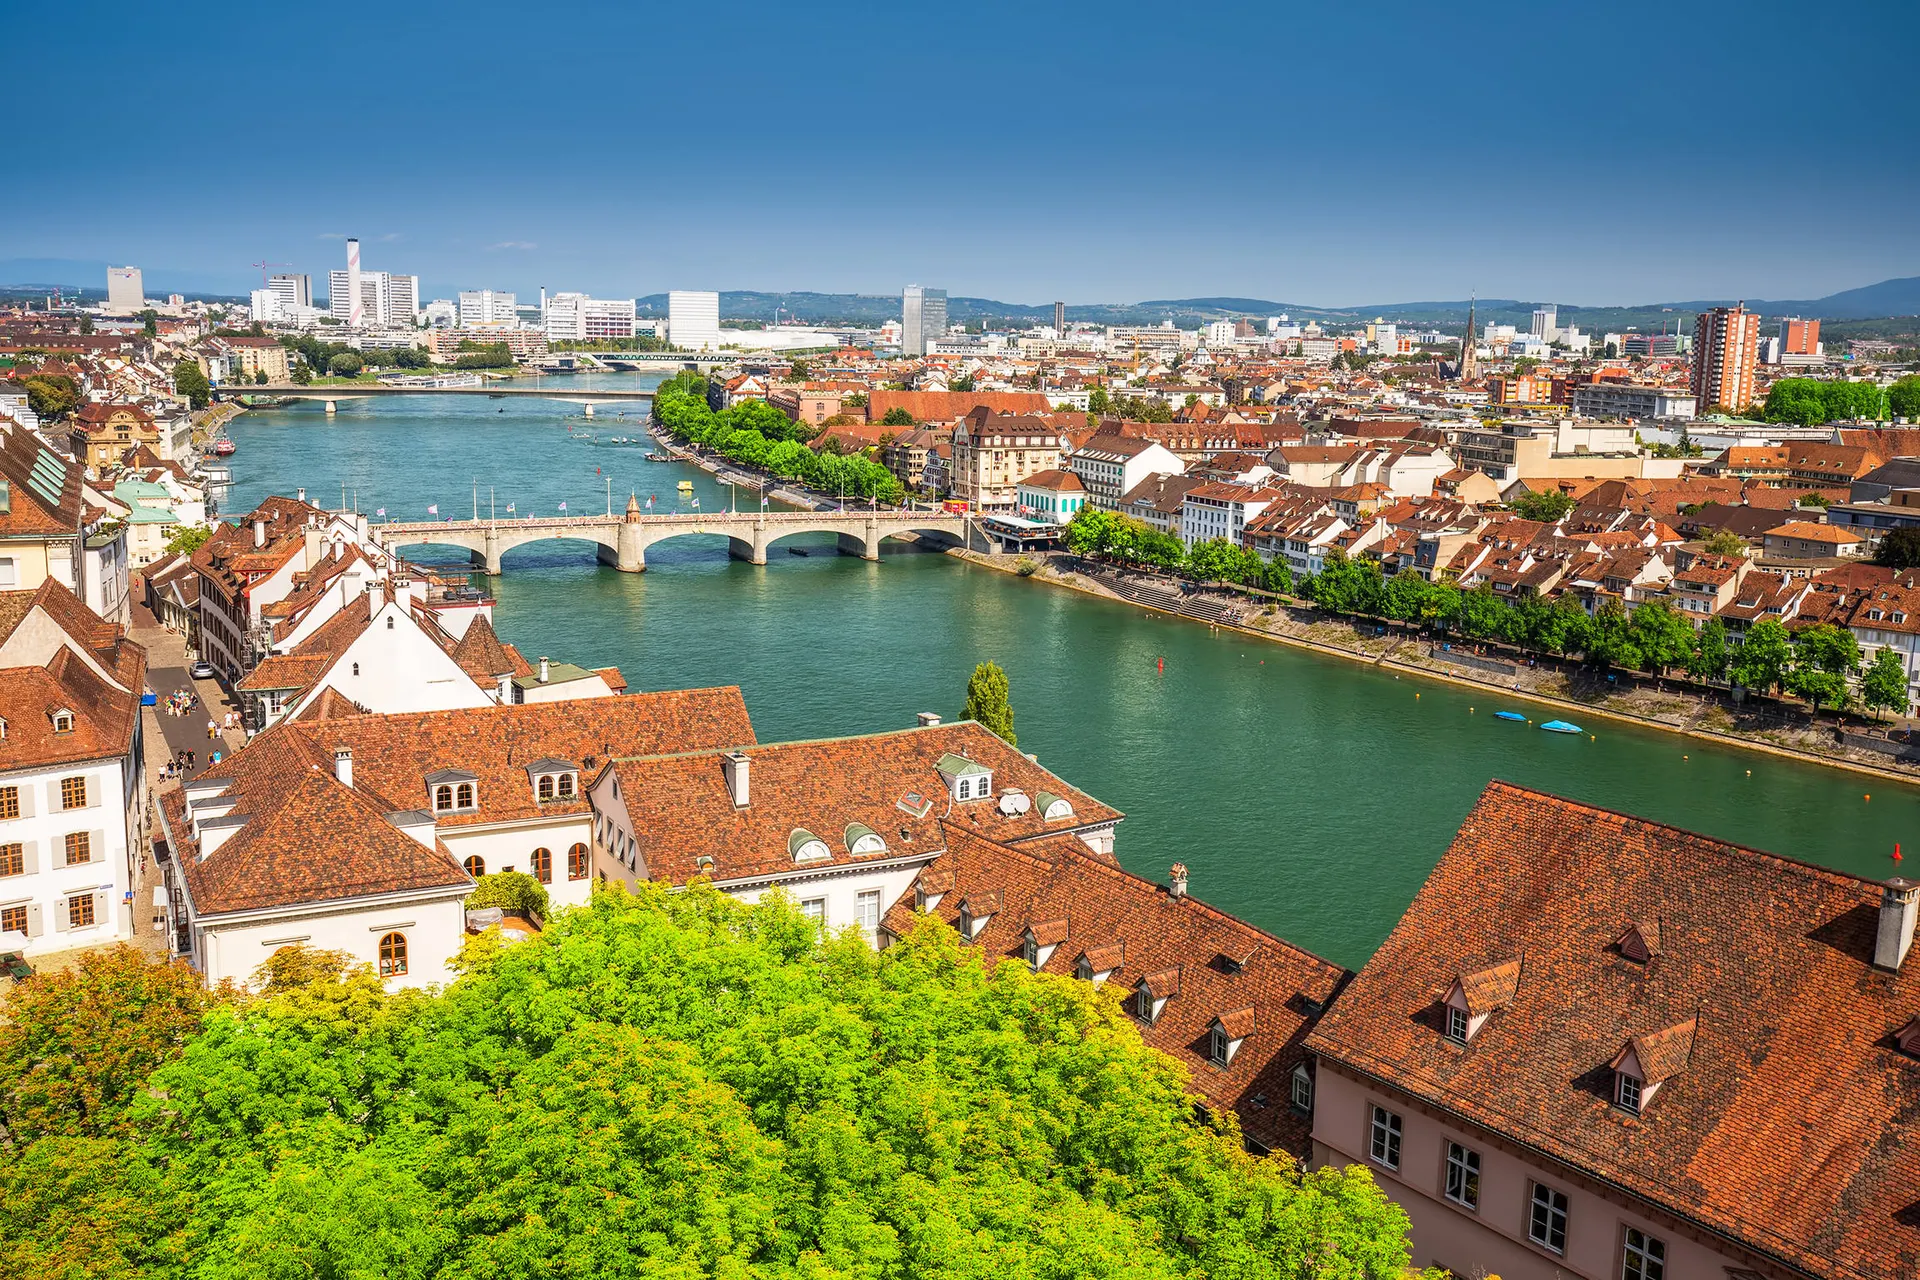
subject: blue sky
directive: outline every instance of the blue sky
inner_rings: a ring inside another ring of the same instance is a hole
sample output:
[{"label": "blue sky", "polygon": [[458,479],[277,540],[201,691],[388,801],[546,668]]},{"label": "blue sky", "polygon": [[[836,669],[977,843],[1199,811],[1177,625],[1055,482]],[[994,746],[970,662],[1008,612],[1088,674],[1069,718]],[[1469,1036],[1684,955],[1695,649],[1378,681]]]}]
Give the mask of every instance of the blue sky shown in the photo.
[{"label": "blue sky", "polygon": [[1469,292],[1597,305],[1711,297],[1801,298],[1920,272],[1920,165],[1912,138],[1920,5],[1873,2],[1830,8],[1765,0],[1628,7],[1548,3],[1164,4],[680,4],[134,5],[14,0],[8,30],[35,33],[31,76],[11,93],[12,137],[51,143],[16,148],[13,191],[0,209],[0,257],[125,261],[204,275],[208,287],[242,288],[262,257],[319,273],[343,260],[342,236],[358,234],[367,266],[419,274],[431,296],[459,287],[583,289],[615,297],[684,287],[893,292],[911,280],[1023,303],[1237,295],[1333,306],[1463,297]]}]

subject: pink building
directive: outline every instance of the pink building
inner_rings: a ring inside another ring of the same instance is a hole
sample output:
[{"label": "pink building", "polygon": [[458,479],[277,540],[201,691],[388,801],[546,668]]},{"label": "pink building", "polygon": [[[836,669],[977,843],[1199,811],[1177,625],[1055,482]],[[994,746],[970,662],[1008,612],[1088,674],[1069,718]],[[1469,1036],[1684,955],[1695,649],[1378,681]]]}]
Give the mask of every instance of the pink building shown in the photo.
[{"label": "pink building", "polygon": [[1315,1164],[1365,1165],[1411,1218],[1415,1263],[1511,1280],[1744,1280],[1912,1278],[1920,1255],[1920,962],[1910,959],[1920,885],[1899,879],[1878,883],[1496,782],[1491,784],[1398,926],[1308,1038],[1316,1060],[1313,1137]]}]

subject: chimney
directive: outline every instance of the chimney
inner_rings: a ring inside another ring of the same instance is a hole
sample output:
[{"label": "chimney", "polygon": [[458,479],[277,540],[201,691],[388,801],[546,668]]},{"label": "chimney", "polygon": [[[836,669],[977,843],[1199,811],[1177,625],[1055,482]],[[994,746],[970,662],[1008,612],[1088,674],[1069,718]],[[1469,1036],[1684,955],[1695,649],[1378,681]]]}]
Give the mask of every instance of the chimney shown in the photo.
[{"label": "chimney", "polygon": [[262,519],[254,519],[253,524],[254,545],[256,549],[263,548],[266,540],[266,521]]},{"label": "chimney", "polygon": [[722,756],[723,773],[735,808],[747,808],[750,798],[750,757],[740,751],[729,751]]},{"label": "chimney", "polygon": [[1884,882],[1882,902],[1880,906],[1873,962],[1875,967],[1891,971],[1898,971],[1912,946],[1916,927],[1916,909],[1920,904],[1920,882],[1894,877]]},{"label": "chimney", "polygon": [[297,489],[297,500],[303,504],[306,502],[306,491],[303,486]]},{"label": "chimney", "polygon": [[334,759],[334,772],[338,781],[349,788],[353,787],[353,768],[352,753],[349,748],[342,747],[336,749]]},{"label": "chimney", "polygon": [[917,714],[917,722],[920,727],[933,727],[941,724],[941,716],[936,713],[922,712]]},{"label": "chimney", "polygon": [[1174,863],[1170,870],[1169,893],[1174,900],[1182,900],[1187,896],[1188,886],[1188,867],[1183,863]]}]

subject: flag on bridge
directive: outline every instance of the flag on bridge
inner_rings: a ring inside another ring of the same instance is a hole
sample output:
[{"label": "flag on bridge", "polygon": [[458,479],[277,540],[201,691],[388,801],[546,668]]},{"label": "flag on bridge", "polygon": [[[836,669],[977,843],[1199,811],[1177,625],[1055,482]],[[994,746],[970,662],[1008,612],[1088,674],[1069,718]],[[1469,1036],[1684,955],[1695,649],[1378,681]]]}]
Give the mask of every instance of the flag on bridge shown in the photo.
[{"label": "flag on bridge", "polygon": [[437,504],[433,504],[428,507],[428,514],[437,516],[439,513]]},{"label": "flag on bridge", "polygon": [[651,510],[654,504],[654,496],[650,495],[645,504],[647,510]]},{"label": "flag on bridge", "polygon": [[691,504],[694,509],[698,509],[699,505],[699,499],[695,496],[692,500]]},{"label": "flag on bridge", "polygon": [[510,501],[507,510],[510,515],[515,513],[515,504]]},{"label": "flag on bridge", "polygon": [[558,505],[558,510],[563,512],[567,510],[567,505],[565,501],[561,501]]},{"label": "flag on bridge", "polygon": [[383,507],[377,510],[376,515],[379,517],[386,517],[386,509]]}]

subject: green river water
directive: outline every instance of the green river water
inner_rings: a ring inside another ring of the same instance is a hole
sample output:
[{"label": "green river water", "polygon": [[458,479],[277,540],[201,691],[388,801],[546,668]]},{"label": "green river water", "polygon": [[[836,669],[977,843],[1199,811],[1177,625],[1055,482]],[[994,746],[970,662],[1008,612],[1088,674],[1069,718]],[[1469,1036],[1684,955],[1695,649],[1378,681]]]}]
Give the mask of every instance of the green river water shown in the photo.
[{"label": "green river water", "polygon": [[[1189,864],[1194,894],[1338,962],[1358,968],[1393,926],[1488,779],[1509,781],[1869,876],[1890,875],[1893,844],[1916,836],[1916,791],[1904,785],[1592,719],[1592,738],[1554,736],[1491,714],[1527,705],[1208,629],[890,543],[878,564],[834,554],[826,536],[780,542],[764,568],[728,559],[723,538],[686,538],[648,548],[648,572],[630,576],[596,563],[591,543],[549,542],[509,551],[495,591],[497,630],[529,656],[619,667],[636,690],[739,684],[762,742],[909,727],[920,710],[956,715],[974,663],[992,658],[1009,672],[1021,749],[1126,815],[1115,850],[1128,869],[1159,879],[1176,860]],[[517,514],[596,513],[636,492],[671,510],[678,480],[691,479],[705,511],[725,505],[727,488],[693,467],[645,462],[643,446],[609,442],[641,435],[640,408],[599,407],[591,421],[559,402],[440,396],[343,402],[331,418],[317,404],[245,414],[233,425],[231,515],[302,486],[317,503],[349,502],[405,520],[468,515],[514,504]],[[648,387],[658,379],[603,374],[568,385]]]}]

